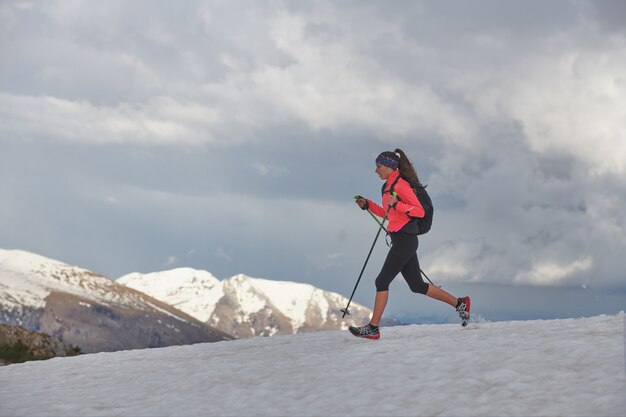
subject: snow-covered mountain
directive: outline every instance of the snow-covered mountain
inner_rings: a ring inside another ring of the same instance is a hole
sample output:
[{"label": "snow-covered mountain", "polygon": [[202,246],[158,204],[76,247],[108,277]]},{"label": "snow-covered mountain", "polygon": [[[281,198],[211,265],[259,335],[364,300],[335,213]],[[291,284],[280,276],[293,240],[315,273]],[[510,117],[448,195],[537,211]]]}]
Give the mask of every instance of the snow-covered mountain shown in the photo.
[{"label": "snow-covered mountain", "polygon": [[382,329],[382,339],[375,341],[354,338],[346,331],[333,331],[240,340],[228,342],[76,356],[0,367],[0,415],[13,416],[442,416],[626,416],[626,382],[624,348],[624,318],[622,314],[579,319],[470,323],[466,329],[457,324],[400,326]]},{"label": "snow-covered mountain", "polygon": [[91,271],[25,251],[0,249],[0,322],[19,325],[29,329],[61,337],[66,342],[80,347],[83,352],[109,351],[122,349],[152,347],[232,339],[229,335],[210,327],[188,315],[143,293],[132,289]]},{"label": "snow-covered mountain", "polygon": [[312,331],[345,329],[352,323],[362,324],[368,321],[372,311],[353,302],[350,307],[351,315],[342,320],[340,310],[345,306],[348,300],[339,294],[323,290],[307,284],[254,278],[241,274],[221,281],[208,272],[189,268],[180,268],[172,270],[147,274],[133,273],[121,277],[117,281],[171,305],[202,321],[227,333],[240,337],[267,336],[278,334],[289,334]]}]

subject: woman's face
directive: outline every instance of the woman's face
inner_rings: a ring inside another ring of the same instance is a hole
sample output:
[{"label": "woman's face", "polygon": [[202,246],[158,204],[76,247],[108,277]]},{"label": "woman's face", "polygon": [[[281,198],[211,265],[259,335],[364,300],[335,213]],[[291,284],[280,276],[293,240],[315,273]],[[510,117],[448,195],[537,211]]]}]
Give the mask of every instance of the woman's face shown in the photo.
[{"label": "woman's face", "polygon": [[376,168],[375,171],[382,180],[385,180],[392,171],[394,170],[386,166],[378,164],[376,164]]}]

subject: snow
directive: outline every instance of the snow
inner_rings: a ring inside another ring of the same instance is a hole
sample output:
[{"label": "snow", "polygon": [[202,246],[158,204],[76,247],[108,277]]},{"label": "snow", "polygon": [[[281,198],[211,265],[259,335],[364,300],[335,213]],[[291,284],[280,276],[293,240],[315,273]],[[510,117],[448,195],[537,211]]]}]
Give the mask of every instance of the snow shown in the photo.
[{"label": "snow", "polygon": [[[268,296],[271,295],[271,301],[273,305],[293,323],[294,329],[300,328],[306,322],[306,313],[310,303],[315,300],[319,302],[319,297],[323,298],[322,291],[317,289],[313,285],[292,282],[288,281],[278,281],[247,277],[250,285]],[[325,307],[328,308],[327,302]],[[313,296],[318,293],[316,297]]]},{"label": "snow", "polygon": [[51,292],[55,291],[68,293],[101,303],[105,305],[111,303],[123,306],[135,306],[141,303],[143,298],[129,292],[122,286],[110,279],[79,267],[68,265],[62,262],[36,254],[25,251],[0,249],[0,303],[5,308],[23,309],[23,307],[40,308],[46,305],[45,299]]},{"label": "snow", "polygon": [[117,282],[147,294],[159,300],[163,301],[205,323],[212,315],[219,299],[223,297],[223,287],[220,281],[207,271],[190,268],[177,268],[171,270],[145,274],[137,273],[131,273],[119,278]]},{"label": "snow", "polygon": [[[182,322],[190,324],[188,323],[190,322],[168,311],[157,306],[150,302],[146,302],[147,305],[153,309],[171,317]],[[160,319],[159,321],[158,319],[159,323],[161,323]]]},{"label": "snow", "polygon": [[233,277],[225,283],[228,286],[233,287],[237,302],[240,307],[239,316],[236,318],[239,323],[249,321],[250,316],[267,306],[266,300],[251,286],[247,276],[241,274]]},{"label": "snow", "polygon": [[50,291],[49,289],[36,282],[29,277],[29,272],[47,270],[52,271],[54,267],[59,267],[61,264],[47,258],[21,251],[0,249],[0,299],[5,307],[11,307],[16,308],[24,306],[39,308],[45,305],[44,299],[49,295]]},{"label": "snow", "polygon": [[235,320],[240,323],[249,321],[251,316],[268,306],[268,302],[290,320],[295,332],[304,325],[307,319],[307,311],[319,311],[322,320],[326,320],[329,304],[327,297],[341,303],[345,303],[345,299],[338,294],[322,290],[308,284],[286,281],[278,281],[251,277],[244,274],[238,274],[221,282],[209,272],[190,268],[179,268],[174,270],[155,272],[146,274],[132,273],[119,278],[117,282],[147,294],[176,308],[203,322],[211,322],[217,304],[227,291],[234,295],[240,309]]},{"label": "snow", "polygon": [[0,416],[61,415],[100,416],[163,416],[332,415],[561,416],[626,416],[625,317],[623,312],[618,315],[565,320],[471,323],[465,330],[458,325],[413,325],[382,329],[382,338],[377,341],[357,339],[345,332],[336,331],[258,338],[188,346],[94,354],[0,367]]}]

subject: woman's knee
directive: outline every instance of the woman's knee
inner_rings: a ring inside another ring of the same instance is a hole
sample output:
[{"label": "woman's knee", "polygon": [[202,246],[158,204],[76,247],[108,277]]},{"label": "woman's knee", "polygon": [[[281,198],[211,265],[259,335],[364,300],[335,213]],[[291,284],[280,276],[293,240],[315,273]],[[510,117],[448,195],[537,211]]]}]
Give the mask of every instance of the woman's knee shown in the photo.
[{"label": "woman's knee", "polygon": [[377,292],[386,291],[390,290],[389,289],[390,280],[389,280],[385,277],[380,275],[376,278],[375,283]]},{"label": "woman's knee", "polygon": [[410,288],[412,292],[421,294],[426,295],[428,291],[429,287],[430,284],[422,282],[418,283],[417,283],[410,285]]}]

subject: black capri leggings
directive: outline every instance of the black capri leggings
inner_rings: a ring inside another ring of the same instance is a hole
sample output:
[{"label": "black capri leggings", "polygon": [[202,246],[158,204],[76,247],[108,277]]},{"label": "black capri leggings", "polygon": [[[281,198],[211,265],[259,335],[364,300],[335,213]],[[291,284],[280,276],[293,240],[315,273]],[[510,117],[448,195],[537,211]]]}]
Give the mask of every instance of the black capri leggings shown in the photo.
[{"label": "black capri leggings", "polygon": [[414,234],[408,234],[401,231],[390,233],[392,244],[386,259],[380,272],[375,281],[377,292],[388,291],[390,284],[397,275],[401,272],[413,293],[427,294],[429,285],[424,282],[421,276],[419,261],[416,253],[418,246],[418,237]]}]

